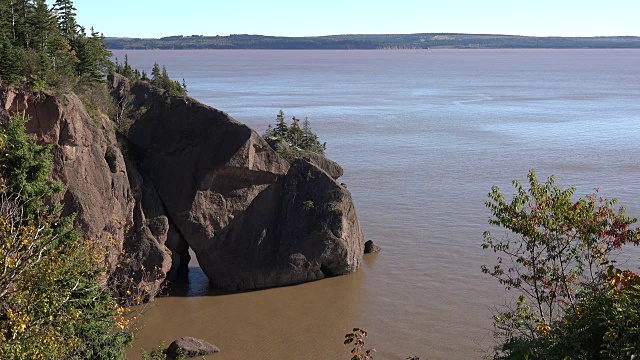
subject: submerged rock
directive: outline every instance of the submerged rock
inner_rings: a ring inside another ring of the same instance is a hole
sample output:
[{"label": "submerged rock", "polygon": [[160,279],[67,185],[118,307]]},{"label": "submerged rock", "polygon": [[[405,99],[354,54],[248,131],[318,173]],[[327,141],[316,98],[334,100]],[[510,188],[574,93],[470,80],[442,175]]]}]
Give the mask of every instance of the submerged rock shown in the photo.
[{"label": "submerged rock", "polygon": [[196,357],[209,355],[220,352],[219,348],[203,340],[191,337],[183,337],[172,342],[165,351],[167,359],[175,359],[181,355],[188,357]]},{"label": "submerged rock", "polygon": [[364,247],[364,252],[365,254],[370,253],[375,253],[380,251],[381,249],[380,247],[371,240],[369,240],[365,242]]}]

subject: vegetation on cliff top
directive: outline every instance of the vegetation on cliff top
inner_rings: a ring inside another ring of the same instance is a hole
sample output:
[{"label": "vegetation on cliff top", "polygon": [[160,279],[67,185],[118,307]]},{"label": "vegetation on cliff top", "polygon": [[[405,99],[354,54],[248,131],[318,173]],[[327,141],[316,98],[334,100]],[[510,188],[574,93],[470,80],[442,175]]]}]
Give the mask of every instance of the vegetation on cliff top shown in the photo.
[{"label": "vegetation on cliff top", "polygon": [[158,63],[154,63],[151,73],[151,77],[150,79],[144,70],[141,72],[137,69],[131,67],[128,61],[128,55],[125,55],[125,61],[121,65],[116,57],[115,64],[115,72],[133,81],[145,81],[149,82],[153,85],[166,91],[167,96],[183,96],[187,95],[187,86],[184,78],[181,83],[170,78],[165,66],[163,66],[161,71]]},{"label": "vegetation on cliff top", "polygon": [[[119,283],[130,280],[115,276],[105,261],[111,250],[124,239],[113,239],[111,244],[84,238],[73,226],[74,216],[62,216],[62,207],[56,200],[65,186],[50,180],[53,163],[49,148],[38,145],[25,131],[26,117],[19,112],[0,123],[0,359],[122,359],[125,347],[132,341],[133,313],[122,304],[139,304],[145,294],[123,294],[127,299],[115,298],[111,287],[118,288]],[[76,22],[72,0],[57,0],[50,9],[44,0],[0,0],[0,85],[7,84],[33,91],[42,91],[63,94],[75,91],[82,100],[91,118],[112,114],[117,107],[105,84],[106,75],[119,68],[108,59],[111,55],[104,45],[104,37],[92,29],[89,35]],[[169,78],[166,70],[149,80],[155,85],[186,93],[185,85],[176,86]],[[129,254],[121,254],[120,258],[126,259]]]},{"label": "vegetation on cliff top", "polygon": [[85,28],[77,24],[75,9],[71,0],[56,0],[52,8],[48,7],[45,0],[24,0],[16,1],[0,0],[0,80],[21,87],[28,87],[36,90],[53,87],[69,89],[80,79],[90,81],[102,81],[113,65],[109,59],[111,55],[104,44],[104,36],[93,29],[87,34]]},{"label": "vegetation on cliff top", "polygon": [[275,125],[269,125],[263,136],[269,145],[281,155],[287,159],[291,159],[302,156],[308,152],[317,153],[323,155],[326,149],[326,143],[321,143],[318,137],[311,129],[309,121],[306,117],[300,127],[300,120],[293,115],[291,125],[287,124],[284,113],[281,109],[277,115]]},{"label": "vegetation on cliff top", "polygon": [[118,72],[134,80],[148,80],[155,86],[165,89],[171,95],[186,95],[186,84],[171,80],[165,68],[161,72],[159,66],[155,66],[150,79],[128,65],[127,61],[122,65],[113,63],[110,59],[112,53],[106,49],[104,36],[91,28],[89,33],[76,22],[76,10],[71,0],[56,0],[50,9],[45,0],[20,0],[16,1],[0,0],[0,82],[37,91],[50,89],[64,93],[75,89],[80,94],[87,92],[97,92],[94,87],[104,82],[107,75],[114,71]]}]

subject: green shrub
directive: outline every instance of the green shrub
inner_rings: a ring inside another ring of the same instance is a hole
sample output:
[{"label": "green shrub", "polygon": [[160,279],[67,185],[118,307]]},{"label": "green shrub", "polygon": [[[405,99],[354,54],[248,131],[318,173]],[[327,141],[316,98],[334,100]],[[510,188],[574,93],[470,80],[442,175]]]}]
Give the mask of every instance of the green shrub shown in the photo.
[{"label": "green shrub", "polygon": [[624,208],[614,209],[617,200],[598,197],[597,192],[575,201],[571,200],[576,188],[563,189],[555,185],[553,177],[540,184],[532,170],[529,174],[529,190],[514,180],[515,194],[509,203],[497,187],[493,187],[486,204],[493,216],[489,221],[491,225],[503,227],[511,232],[498,240],[485,231],[483,248],[492,250],[499,255],[495,266],[483,266],[481,271],[494,277],[509,290],[516,290],[519,294],[517,302],[497,310],[494,316],[494,335],[498,342],[494,355],[494,359],[607,359],[630,358],[640,355],[640,277],[633,272],[616,269],[614,257],[625,244],[639,244],[640,230],[631,227],[637,220],[624,215]]},{"label": "green shrub", "polygon": [[312,200],[308,200],[304,202],[303,205],[305,209],[305,210],[309,210],[314,208],[314,202]]},{"label": "green shrub", "polygon": [[27,119],[17,113],[0,131],[0,261],[0,323],[0,359],[122,359],[125,346],[132,340],[125,311],[101,284],[106,275],[104,264],[104,248],[90,239],[82,239],[73,227],[73,217],[62,217],[59,204],[47,205],[51,195],[61,190],[62,186],[49,180],[52,167],[52,157],[47,148],[37,145],[25,132],[24,125]]}]

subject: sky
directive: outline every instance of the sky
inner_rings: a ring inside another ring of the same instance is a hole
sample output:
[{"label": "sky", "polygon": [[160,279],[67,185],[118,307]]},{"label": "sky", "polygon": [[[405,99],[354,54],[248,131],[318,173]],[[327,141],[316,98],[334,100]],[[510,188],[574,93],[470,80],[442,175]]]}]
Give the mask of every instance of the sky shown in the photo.
[{"label": "sky", "polygon": [[176,35],[209,35],[254,34],[284,36],[307,36],[345,34],[386,33],[390,34],[447,32],[544,36],[618,36],[625,35],[640,36],[640,0],[405,0],[170,0],[74,0],[78,22],[88,29],[92,27],[110,37],[158,37]]}]

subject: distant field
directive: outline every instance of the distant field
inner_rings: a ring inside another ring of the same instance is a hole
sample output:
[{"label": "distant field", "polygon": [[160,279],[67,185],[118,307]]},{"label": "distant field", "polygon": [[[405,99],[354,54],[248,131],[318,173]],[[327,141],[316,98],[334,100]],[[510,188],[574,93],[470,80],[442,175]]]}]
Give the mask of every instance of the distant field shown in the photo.
[{"label": "distant field", "polygon": [[173,36],[156,39],[150,38],[106,38],[105,44],[111,49],[419,49],[442,48],[483,49],[510,48],[556,48],[560,49],[581,48],[640,48],[640,37],[623,36],[615,37],[538,37],[502,35],[463,34],[447,33],[422,33],[424,34],[366,35],[337,35],[313,37],[280,37],[256,35],[234,34],[227,36],[204,36],[200,35],[184,36]]}]

